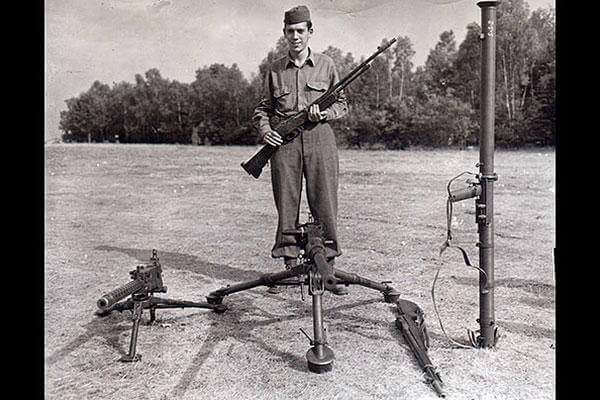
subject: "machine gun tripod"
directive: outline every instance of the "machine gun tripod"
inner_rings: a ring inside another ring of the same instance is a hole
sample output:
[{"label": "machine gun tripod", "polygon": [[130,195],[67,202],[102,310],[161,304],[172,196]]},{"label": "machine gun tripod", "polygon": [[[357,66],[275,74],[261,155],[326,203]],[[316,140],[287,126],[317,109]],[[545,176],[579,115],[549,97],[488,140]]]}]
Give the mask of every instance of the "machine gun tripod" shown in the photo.
[{"label": "machine gun tripod", "polygon": [[226,286],[212,292],[206,297],[208,303],[215,306],[221,305],[225,296],[260,286],[291,285],[308,285],[308,291],[312,298],[313,328],[313,339],[302,328],[301,330],[309,340],[311,346],[306,354],[308,369],[316,373],[331,371],[335,353],[327,345],[322,313],[322,296],[326,289],[335,293],[336,285],[358,285],[379,291],[387,303],[396,303],[399,315],[395,323],[413,352],[422,368],[427,375],[427,379],[439,396],[444,397],[441,379],[427,356],[428,338],[424,323],[422,310],[415,304],[409,301],[400,299],[400,293],[386,282],[378,282],[334,268],[332,263],[328,262],[325,255],[325,240],[323,236],[324,229],[320,222],[310,222],[299,226],[296,230],[283,232],[287,235],[294,235],[304,252],[301,263],[294,267],[280,272],[263,274],[257,279]]},{"label": "machine gun tripod", "polygon": [[[141,355],[136,353],[136,349],[139,326],[144,308],[150,310],[150,323],[154,322],[156,317],[156,309],[181,308],[191,307],[212,309],[218,312],[224,312],[227,306],[218,305],[201,302],[195,302],[154,297],[153,293],[157,292],[166,293],[167,287],[163,285],[162,276],[162,268],[157,255],[157,251],[153,249],[149,264],[137,266],[135,270],[129,271],[132,281],[103,295],[97,302],[98,310],[95,315],[106,316],[113,311],[120,311],[131,310],[133,323],[128,353],[118,360],[124,362],[133,362],[141,360]],[[121,300],[130,295],[129,299],[119,302]]]}]

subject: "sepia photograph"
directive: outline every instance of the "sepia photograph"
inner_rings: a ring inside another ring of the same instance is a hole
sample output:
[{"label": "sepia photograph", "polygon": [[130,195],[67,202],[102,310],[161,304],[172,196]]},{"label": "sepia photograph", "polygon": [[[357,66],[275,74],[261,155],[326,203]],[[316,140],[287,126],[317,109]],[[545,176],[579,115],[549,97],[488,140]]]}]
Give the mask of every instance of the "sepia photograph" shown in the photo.
[{"label": "sepia photograph", "polygon": [[44,5],[44,202],[43,395],[45,399],[146,399],[150,400],[235,399],[373,399],[548,400],[557,398],[556,353],[556,142],[556,0],[326,0],[322,1],[254,0],[45,0]]}]

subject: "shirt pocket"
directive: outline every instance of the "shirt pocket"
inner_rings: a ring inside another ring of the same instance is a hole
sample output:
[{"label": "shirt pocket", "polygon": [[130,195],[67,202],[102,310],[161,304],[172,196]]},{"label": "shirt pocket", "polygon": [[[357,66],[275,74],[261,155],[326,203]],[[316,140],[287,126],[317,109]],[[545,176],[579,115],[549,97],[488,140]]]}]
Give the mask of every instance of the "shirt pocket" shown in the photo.
[{"label": "shirt pocket", "polygon": [[312,103],[328,90],[329,86],[329,82],[326,81],[310,80],[306,82],[306,92],[307,100],[308,104]]},{"label": "shirt pocket", "polygon": [[292,95],[291,90],[288,86],[284,85],[273,85],[273,99],[275,107],[278,111],[283,112],[293,110],[294,105],[293,102],[294,100]]}]

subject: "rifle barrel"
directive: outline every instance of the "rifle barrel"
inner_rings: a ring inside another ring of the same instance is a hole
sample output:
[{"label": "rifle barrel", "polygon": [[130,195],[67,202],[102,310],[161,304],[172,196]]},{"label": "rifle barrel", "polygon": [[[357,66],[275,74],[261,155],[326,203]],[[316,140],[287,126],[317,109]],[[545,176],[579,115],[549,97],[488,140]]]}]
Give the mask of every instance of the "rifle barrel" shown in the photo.
[{"label": "rifle barrel", "polygon": [[347,86],[357,78],[368,69],[370,68],[370,63],[362,67],[358,73],[354,74],[351,78],[347,80],[343,86],[336,85],[336,87],[326,93],[322,96],[315,100],[312,104],[318,104],[321,110],[324,110],[329,107],[336,102],[339,96],[335,95],[337,90],[340,90]]},{"label": "rifle barrel", "polygon": [[347,86],[350,82],[356,78],[355,74],[361,75],[366,69],[365,66],[369,65],[370,62],[387,49],[398,40],[394,38],[382,46],[378,46],[377,51],[375,52],[364,61],[356,67],[342,79],[335,84],[331,89],[331,91],[335,91],[338,88]]}]

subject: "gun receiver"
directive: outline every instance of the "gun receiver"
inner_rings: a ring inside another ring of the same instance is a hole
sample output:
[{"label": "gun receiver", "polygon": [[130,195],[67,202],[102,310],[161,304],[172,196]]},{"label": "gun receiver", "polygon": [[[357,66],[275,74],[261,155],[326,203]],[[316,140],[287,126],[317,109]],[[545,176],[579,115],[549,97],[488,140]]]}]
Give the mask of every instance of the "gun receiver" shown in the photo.
[{"label": "gun receiver", "polygon": [[311,260],[315,263],[324,283],[325,289],[335,289],[337,280],[334,275],[333,268],[327,261],[325,254],[325,244],[329,244],[333,241],[324,240],[324,229],[321,223],[317,222],[313,222],[300,225],[297,230],[284,231],[283,234],[297,236],[301,247],[305,249],[305,254],[308,260]]},{"label": "gun receiver", "polygon": [[[289,143],[300,133],[303,126],[308,120],[308,109],[314,104],[318,104],[321,111],[325,110],[335,103],[338,99],[342,90],[362,74],[369,69],[373,60],[398,40],[394,38],[378,48],[376,52],[369,57],[355,68],[348,74],[312,103],[302,110],[287,118],[281,118],[277,116],[273,116],[270,121],[272,129],[280,134],[283,139],[283,144]],[[249,174],[258,179],[265,165],[278,149],[278,147],[266,144],[249,159],[241,164],[242,168]]]}]

